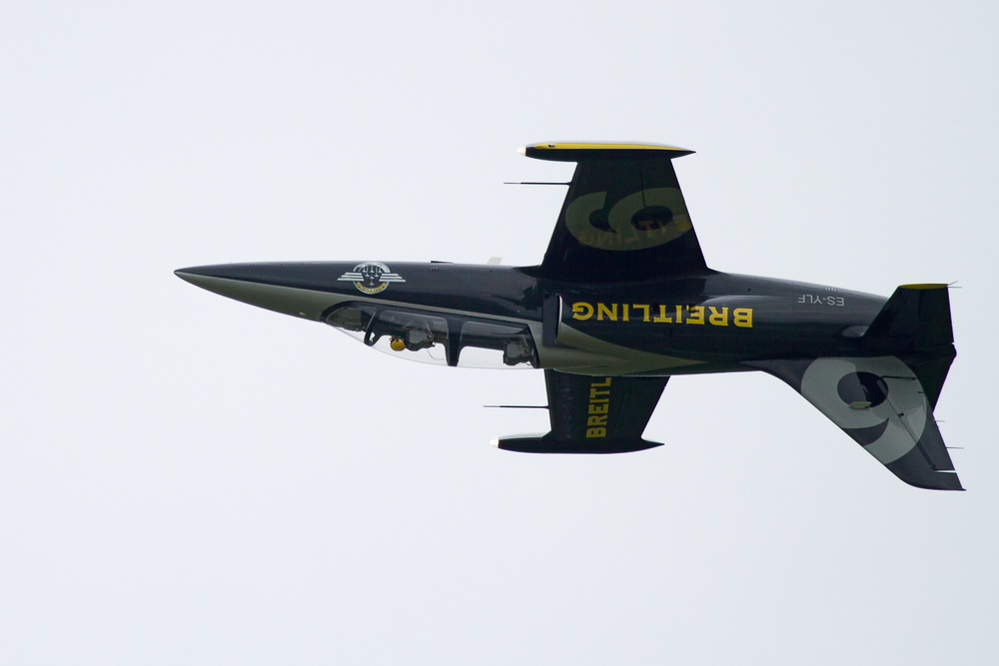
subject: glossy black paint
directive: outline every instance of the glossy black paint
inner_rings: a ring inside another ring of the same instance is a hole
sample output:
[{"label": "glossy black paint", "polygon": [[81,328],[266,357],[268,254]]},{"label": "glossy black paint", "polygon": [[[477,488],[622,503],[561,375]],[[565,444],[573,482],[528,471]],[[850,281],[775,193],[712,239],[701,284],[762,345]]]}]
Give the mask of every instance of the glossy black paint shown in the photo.
[{"label": "glossy black paint", "polygon": [[[877,296],[804,283],[713,272],[647,282],[585,285],[531,277],[532,269],[495,266],[385,262],[406,281],[392,284],[376,295],[365,294],[340,277],[360,262],[233,263],[178,269],[178,276],[200,276],[330,294],[353,301],[389,303],[444,313],[463,314],[542,323],[544,299],[561,299],[560,321],[598,339],[631,349],[717,364],[738,365],[746,361],[804,356],[860,356],[886,352],[866,349],[857,333],[870,325],[887,299]],[[679,305],[689,319],[691,308],[729,309],[728,325],[712,325],[704,314],[704,323],[656,322],[657,315],[664,306],[671,315]],[[573,304],[617,306],[616,318],[597,312],[583,320],[571,310]],[[752,326],[736,326],[730,313],[739,307],[752,309]],[[624,305],[629,306],[627,319],[622,312]]]}]

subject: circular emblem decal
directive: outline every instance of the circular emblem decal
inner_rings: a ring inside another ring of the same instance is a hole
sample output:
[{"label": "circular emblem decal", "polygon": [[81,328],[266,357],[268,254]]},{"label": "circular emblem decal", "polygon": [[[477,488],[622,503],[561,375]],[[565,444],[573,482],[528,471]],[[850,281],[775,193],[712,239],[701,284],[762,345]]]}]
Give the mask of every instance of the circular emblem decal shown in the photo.
[{"label": "circular emblem decal", "polygon": [[368,261],[357,265],[353,271],[346,272],[337,280],[353,282],[354,286],[364,294],[373,295],[383,291],[388,287],[389,283],[406,281],[400,275],[391,271],[387,265],[377,262]]}]

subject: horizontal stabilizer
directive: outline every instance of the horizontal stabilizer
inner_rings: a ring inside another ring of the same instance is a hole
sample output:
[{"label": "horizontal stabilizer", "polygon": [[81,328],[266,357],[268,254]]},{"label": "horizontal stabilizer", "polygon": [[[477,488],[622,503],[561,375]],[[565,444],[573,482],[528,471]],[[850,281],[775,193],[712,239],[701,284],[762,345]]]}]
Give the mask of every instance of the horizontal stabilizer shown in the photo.
[{"label": "horizontal stabilizer", "polygon": [[920,488],[948,490],[963,490],[934,418],[930,402],[916,371],[896,356],[855,358],[831,357],[808,360],[755,361],[752,365],[785,381],[902,481]]}]

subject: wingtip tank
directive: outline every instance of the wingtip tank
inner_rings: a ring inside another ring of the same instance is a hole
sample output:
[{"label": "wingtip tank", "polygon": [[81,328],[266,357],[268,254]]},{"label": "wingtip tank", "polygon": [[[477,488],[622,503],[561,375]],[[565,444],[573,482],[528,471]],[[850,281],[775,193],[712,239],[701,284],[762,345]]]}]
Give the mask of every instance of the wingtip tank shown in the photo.
[{"label": "wingtip tank", "polygon": [[591,160],[598,159],[672,159],[694,153],[694,151],[678,147],[661,144],[629,142],[547,142],[527,145],[519,149],[520,154],[530,158],[554,161],[567,161],[574,162],[583,159]]}]

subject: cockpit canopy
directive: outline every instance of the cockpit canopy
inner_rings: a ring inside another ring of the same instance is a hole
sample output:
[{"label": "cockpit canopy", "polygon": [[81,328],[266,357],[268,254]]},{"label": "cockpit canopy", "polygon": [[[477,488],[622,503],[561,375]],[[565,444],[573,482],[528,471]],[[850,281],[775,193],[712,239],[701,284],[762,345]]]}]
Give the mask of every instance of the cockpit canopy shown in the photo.
[{"label": "cockpit canopy", "polygon": [[347,303],[333,309],[324,319],[326,323],[378,350],[419,361],[452,366],[488,368],[528,368],[537,366],[537,355],[532,335],[527,325],[496,321],[460,315],[433,313],[413,308]]}]

